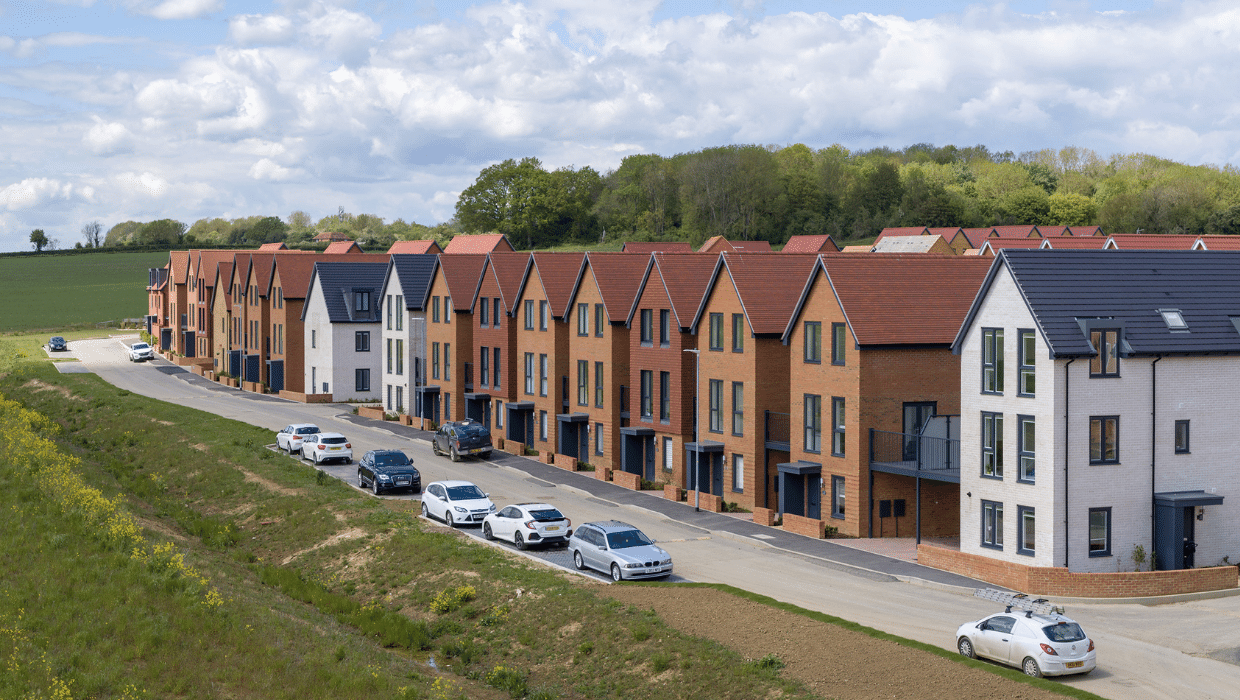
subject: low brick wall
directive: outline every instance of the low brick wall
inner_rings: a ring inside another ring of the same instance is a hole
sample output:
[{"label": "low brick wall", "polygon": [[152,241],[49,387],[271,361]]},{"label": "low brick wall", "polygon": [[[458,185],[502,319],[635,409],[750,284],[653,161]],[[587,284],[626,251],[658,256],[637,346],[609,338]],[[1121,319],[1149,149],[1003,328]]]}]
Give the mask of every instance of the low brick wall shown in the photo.
[{"label": "low brick wall", "polygon": [[398,414],[398,418],[397,421],[402,425],[409,426],[413,426],[413,417],[406,414]]},{"label": "low brick wall", "polygon": [[551,465],[555,465],[555,453],[551,451],[544,451],[540,453],[540,461],[547,464]]},{"label": "low brick wall", "polygon": [[257,393],[264,393],[262,384],[255,382],[243,381],[241,384],[241,388],[246,391]]},{"label": "low brick wall", "polygon": [[557,454],[553,456],[553,462],[556,467],[570,471],[576,471],[578,462],[578,459],[563,455]]},{"label": "low brick wall", "polygon": [[205,379],[214,381],[215,377],[215,372],[212,370],[207,370],[202,373]]},{"label": "low brick wall", "polygon": [[819,519],[814,519],[792,514],[785,513],[783,516],[783,527],[786,531],[805,536],[820,539],[825,538],[825,533],[826,523]]},{"label": "low brick wall", "polygon": [[277,394],[282,398],[292,400],[304,403],[330,403],[332,399],[332,394],[309,394],[282,390]]},{"label": "low brick wall", "polygon": [[755,507],[752,514],[752,521],[757,524],[769,527],[773,526],[775,521],[776,511],[772,509]]},{"label": "low brick wall", "polygon": [[239,381],[235,378],[230,377],[218,378],[217,376],[217,381],[222,384],[234,388],[239,388]]},{"label": "low brick wall", "polygon": [[204,376],[204,367],[198,364],[189,365],[189,371],[194,374],[201,376]]},{"label": "low brick wall", "polygon": [[595,478],[601,481],[611,481],[613,473],[612,468],[596,466],[594,473]]},{"label": "low brick wall", "polygon": [[497,436],[493,438],[493,448],[497,449],[502,451],[504,449],[505,439],[506,438]]},{"label": "low brick wall", "polygon": [[668,484],[663,487],[664,498],[671,501],[680,501],[684,499],[686,493],[684,489],[670,484]]},{"label": "low brick wall", "polygon": [[921,543],[918,547],[918,564],[964,575],[1014,590],[1037,595],[1092,598],[1115,598],[1157,596],[1231,589],[1239,585],[1237,566],[1228,566],[1168,571],[1096,573],[1074,573],[1060,567],[1032,567]]},{"label": "low brick wall", "polygon": [[640,490],[641,484],[641,475],[622,471],[614,471],[612,474],[612,481],[616,484],[632,490]]},{"label": "low brick wall", "polygon": [[385,413],[383,407],[359,406],[358,409],[358,415],[360,417],[378,420],[383,420]]},{"label": "low brick wall", "polygon": [[691,504],[697,502],[701,510],[705,510],[711,512],[722,512],[722,507],[723,501],[722,497],[713,495],[706,492],[696,492],[689,489],[686,493],[686,501]]},{"label": "low brick wall", "polygon": [[522,443],[510,440],[506,440],[502,448],[504,451],[517,456],[524,456],[526,446]]},{"label": "low brick wall", "polygon": [[180,366],[191,367],[198,367],[200,369],[197,373],[201,374],[201,368],[214,366],[214,360],[211,358],[187,357],[181,356],[172,356],[171,361]]}]

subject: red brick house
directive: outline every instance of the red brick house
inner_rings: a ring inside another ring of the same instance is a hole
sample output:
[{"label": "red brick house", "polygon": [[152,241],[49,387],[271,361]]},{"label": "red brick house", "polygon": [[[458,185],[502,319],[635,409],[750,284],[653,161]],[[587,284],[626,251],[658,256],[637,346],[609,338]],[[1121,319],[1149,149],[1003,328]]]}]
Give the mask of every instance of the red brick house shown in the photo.
[{"label": "red brick house", "polygon": [[[517,338],[517,322],[513,316],[516,297],[530,261],[529,253],[496,252],[487,256],[471,305],[474,323],[474,355],[473,362],[478,378],[473,395],[465,397],[468,402],[490,403],[489,410],[480,405],[474,412],[483,412],[482,422],[492,427],[494,436],[504,435],[509,402],[517,400],[518,383]],[[512,438],[520,443],[524,436]]]},{"label": "red brick house", "polygon": [[486,259],[485,255],[461,254],[456,255],[440,254],[428,293],[426,336],[429,372],[424,386],[418,387],[419,415],[438,423],[466,418],[465,396],[474,391],[473,363],[473,310],[471,306]]}]

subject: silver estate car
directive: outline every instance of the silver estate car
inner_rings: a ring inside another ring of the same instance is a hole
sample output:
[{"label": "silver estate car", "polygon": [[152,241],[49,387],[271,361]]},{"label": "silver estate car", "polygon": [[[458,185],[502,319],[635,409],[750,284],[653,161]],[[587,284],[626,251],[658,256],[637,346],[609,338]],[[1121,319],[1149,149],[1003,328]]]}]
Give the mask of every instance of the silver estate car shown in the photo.
[{"label": "silver estate car", "polygon": [[660,578],[671,576],[673,569],[671,555],[661,548],[634,526],[618,521],[602,521],[582,524],[573,532],[568,545],[575,567],[580,570],[590,568],[609,574],[615,582],[629,579]]}]

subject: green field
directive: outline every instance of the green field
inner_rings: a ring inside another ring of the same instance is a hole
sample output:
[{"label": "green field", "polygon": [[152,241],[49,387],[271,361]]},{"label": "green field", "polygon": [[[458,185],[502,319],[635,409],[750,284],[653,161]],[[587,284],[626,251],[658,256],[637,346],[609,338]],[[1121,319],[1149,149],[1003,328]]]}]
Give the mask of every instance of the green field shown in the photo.
[{"label": "green field", "polygon": [[5,301],[0,316],[0,333],[59,329],[144,316],[147,312],[146,286],[148,281],[148,268],[164,266],[168,259],[168,251],[133,253],[115,253],[22,257],[0,257],[0,297]]}]

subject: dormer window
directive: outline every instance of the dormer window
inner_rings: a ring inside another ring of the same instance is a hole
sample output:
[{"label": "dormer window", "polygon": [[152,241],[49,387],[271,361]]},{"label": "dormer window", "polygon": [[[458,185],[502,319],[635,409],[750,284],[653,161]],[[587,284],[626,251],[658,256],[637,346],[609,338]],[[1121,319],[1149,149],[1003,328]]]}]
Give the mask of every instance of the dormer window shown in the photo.
[{"label": "dormer window", "polygon": [[354,290],[355,307],[355,311],[360,312],[369,312],[370,308],[370,291],[366,290]]},{"label": "dormer window", "polygon": [[1090,341],[1096,353],[1090,360],[1090,376],[1095,377],[1119,377],[1119,351],[1120,333],[1118,329],[1097,328],[1090,331]]},{"label": "dormer window", "polygon": [[1173,332],[1188,332],[1188,325],[1182,313],[1179,309],[1159,309],[1158,312],[1162,317],[1169,330]]}]

